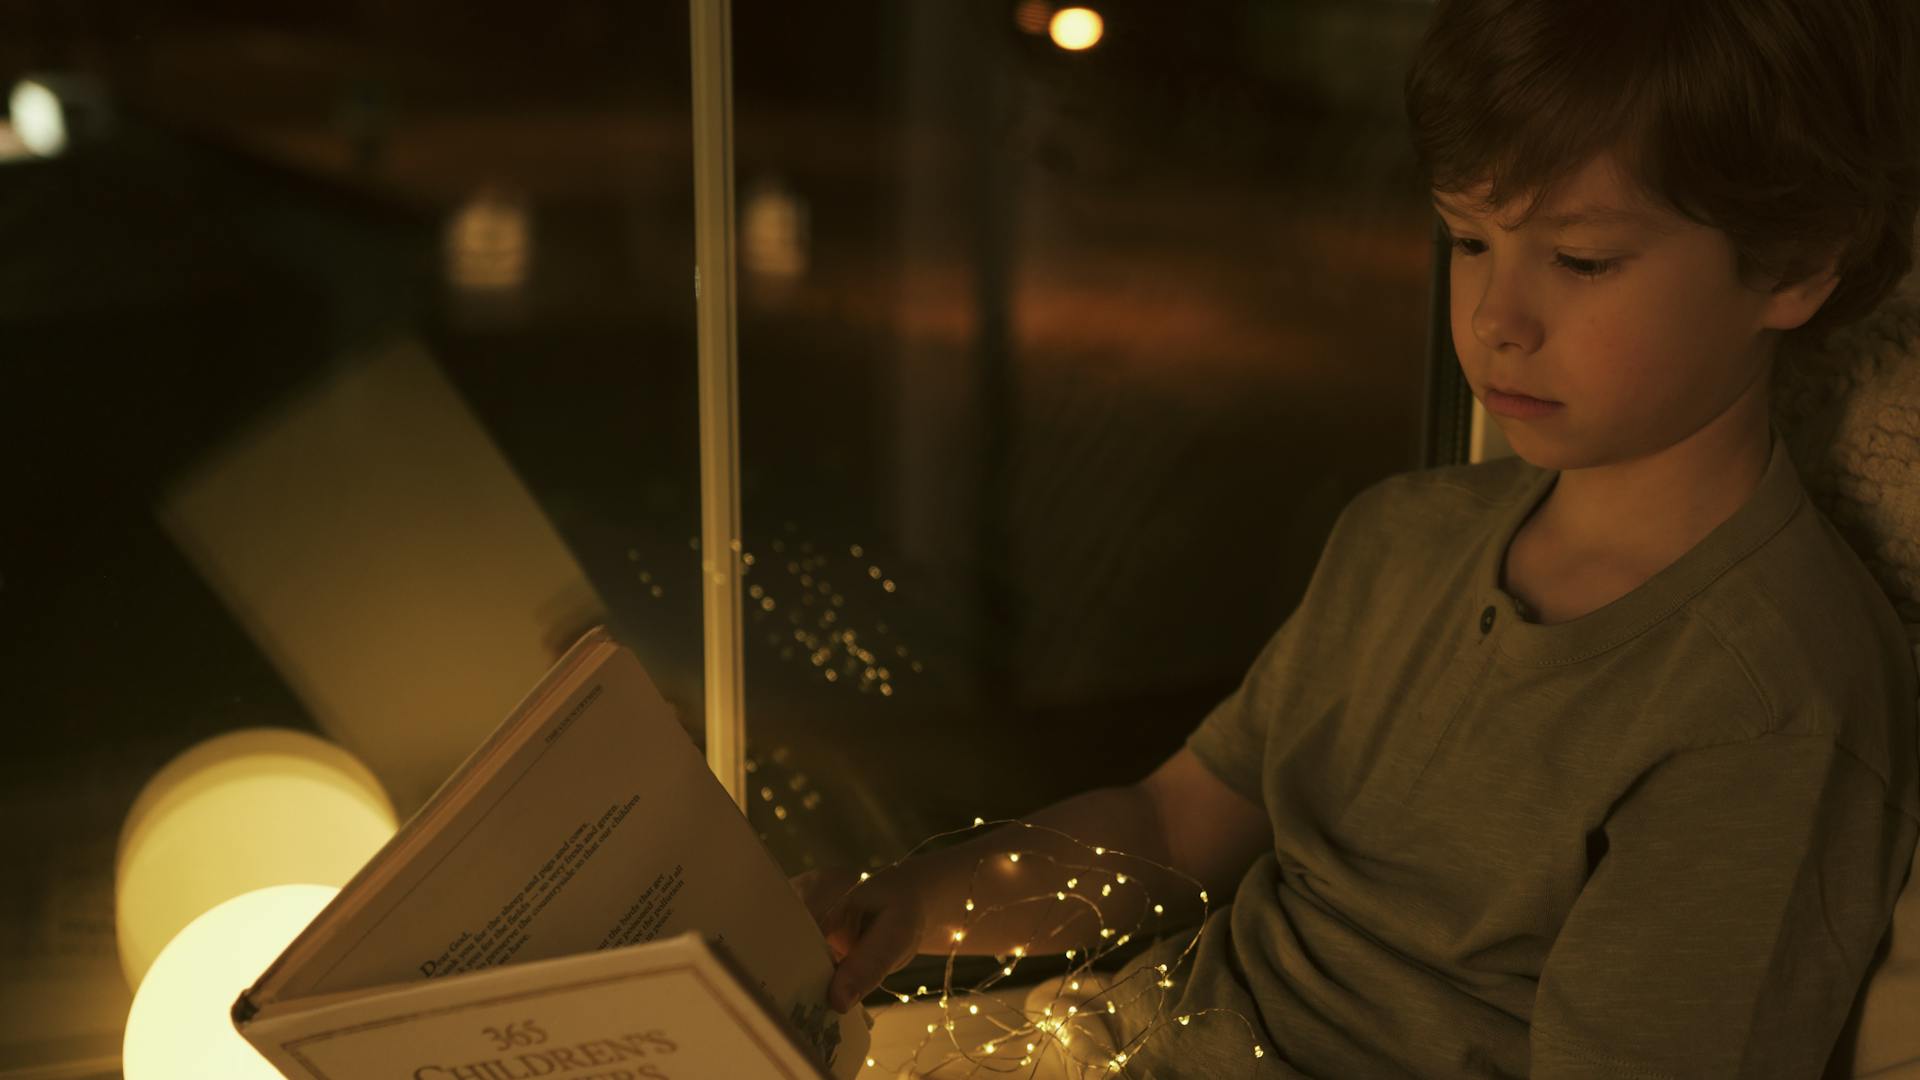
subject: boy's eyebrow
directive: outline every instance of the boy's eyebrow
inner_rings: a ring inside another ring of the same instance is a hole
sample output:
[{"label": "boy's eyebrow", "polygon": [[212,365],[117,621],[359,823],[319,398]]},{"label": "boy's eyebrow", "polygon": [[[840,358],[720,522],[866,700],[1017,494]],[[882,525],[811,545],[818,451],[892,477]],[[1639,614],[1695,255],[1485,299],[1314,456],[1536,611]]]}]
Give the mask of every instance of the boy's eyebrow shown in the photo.
[{"label": "boy's eyebrow", "polygon": [[[1535,216],[1535,220],[1555,229],[1564,229],[1582,226],[1624,226],[1653,228],[1655,224],[1652,219],[1643,213],[1597,204],[1587,204],[1556,214],[1541,213]],[[1431,201],[1436,210],[1469,220],[1478,219],[1442,202],[1437,196]],[[1516,230],[1502,226],[1504,231],[1512,232]]]}]

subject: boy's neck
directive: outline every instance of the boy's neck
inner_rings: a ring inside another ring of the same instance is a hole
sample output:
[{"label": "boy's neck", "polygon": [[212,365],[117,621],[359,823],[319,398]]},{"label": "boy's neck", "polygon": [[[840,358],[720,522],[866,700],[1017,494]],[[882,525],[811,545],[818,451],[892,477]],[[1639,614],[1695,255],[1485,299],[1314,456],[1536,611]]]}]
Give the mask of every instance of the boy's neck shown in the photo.
[{"label": "boy's neck", "polygon": [[1596,560],[1649,577],[1679,559],[1748,501],[1768,468],[1772,447],[1767,377],[1763,374],[1738,401],[1706,426],[1680,442],[1643,458],[1595,467],[1563,470],[1549,495],[1525,525],[1539,543],[1577,561]]}]

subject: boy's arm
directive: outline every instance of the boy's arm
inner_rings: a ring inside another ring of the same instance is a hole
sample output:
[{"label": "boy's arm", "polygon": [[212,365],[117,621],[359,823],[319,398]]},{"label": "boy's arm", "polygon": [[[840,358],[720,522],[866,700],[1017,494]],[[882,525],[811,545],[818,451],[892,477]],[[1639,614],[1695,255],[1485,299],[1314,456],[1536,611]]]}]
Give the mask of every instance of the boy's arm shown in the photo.
[{"label": "boy's arm", "polygon": [[1272,848],[1269,819],[1261,805],[1233,790],[1185,747],[1136,784],[1087,791],[1028,816],[1025,823],[1000,827],[954,847],[919,855],[861,881],[846,870],[810,870],[792,882],[821,928],[838,966],[828,994],[831,1006],[843,1012],[917,954],[1045,955],[1090,948],[1104,926],[1118,935],[1136,930],[1148,934],[1195,923],[1204,909],[1224,905],[1257,856]]},{"label": "boy's arm", "polygon": [[1826,736],[1771,734],[1745,741],[1683,751],[1652,769],[1618,805],[1603,828],[1609,845],[1576,901],[1544,964],[1532,1017],[1530,1076],[1543,1080],[1577,1077],[1820,1076],[1885,928],[1915,841],[1916,822],[1888,803],[1883,780]]},{"label": "boy's arm", "polygon": [[1238,793],[1219,778],[1187,747],[1182,748],[1139,784],[1154,805],[1166,846],[1167,862],[1202,882],[1215,907],[1230,902],[1237,886],[1259,855],[1273,849],[1272,821],[1265,807]]},{"label": "boy's arm", "polygon": [[[1102,922],[1083,906],[1054,900],[1069,876],[1079,879],[1074,891],[1097,899],[1104,924],[1122,933],[1146,917],[1145,928],[1194,922],[1202,909],[1198,888],[1205,888],[1214,909],[1231,901],[1233,888],[1259,854],[1272,847],[1270,824],[1264,809],[1227,787],[1183,747],[1141,782],[1081,793],[1022,819],[1108,850],[1102,857],[1043,828],[1005,826],[955,847],[908,860],[891,873],[920,898],[927,919],[918,950],[942,956],[957,944],[962,954],[1005,954],[1020,946],[1037,955],[1086,948],[1097,941]],[[983,918],[984,908],[1034,896],[1044,897]],[[963,929],[968,898],[975,902],[975,914],[958,944],[952,934]],[[1198,881],[1200,887],[1150,864],[1171,866]],[[1163,905],[1164,915],[1146,916],[1148,902]],[[1005,857],[1016,850],[1025,853],[1017,863]],[[1100,896],[1102,885],[1114,885],[1112,896]]]}]

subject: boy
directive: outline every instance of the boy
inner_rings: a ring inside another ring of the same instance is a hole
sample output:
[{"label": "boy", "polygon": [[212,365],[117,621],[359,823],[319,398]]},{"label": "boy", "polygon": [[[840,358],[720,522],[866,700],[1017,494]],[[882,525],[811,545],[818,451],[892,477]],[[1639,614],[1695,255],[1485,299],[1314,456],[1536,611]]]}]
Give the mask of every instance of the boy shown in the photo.
[{"label": "boy", "polygon": [[[1768,416],[1769,375],[1780,340],[1813,340],[1871,310],[1908,270],[1920,184],[1913,0],[1675,0],[1629,4],[1565,0],[1441,0],[1405,84],[1419,162],[1453,242],[1451,331],[1465,376],[1519,456],[1393,477],[1358,495],[1337,521],[1306,595],[1233,694],[1147,779],[1071,798],[1027,820],[1182,871],[1216,904],[1194,952],[1174,933],[1122,973],[1169,964],[1168,1016],[1226,1009],[1150,1037],[1127,1067],[1134,1076],[1819,1076],[1884,932],[1920,830],[1913,657],[1887,598],[1807,497]],[[916,952],[947,953],[967,903],[1052,892],[1059,874],[1044,855],[1085,858],[1041,830],[1007,829],[853,883],[845,874],[798,878],[841,960],[833,1004],[845,1008]],[[962,952],[1086,948],[1099,924],[1028,906],[969,924]],[[1106,926],[1130,927],[1150,901],[1167,906],[1165,930],[1202,911],[1191,883],[1115,857]],[[1111,1020],[1122,1043],[1152,1019],[1153,994]]]}]

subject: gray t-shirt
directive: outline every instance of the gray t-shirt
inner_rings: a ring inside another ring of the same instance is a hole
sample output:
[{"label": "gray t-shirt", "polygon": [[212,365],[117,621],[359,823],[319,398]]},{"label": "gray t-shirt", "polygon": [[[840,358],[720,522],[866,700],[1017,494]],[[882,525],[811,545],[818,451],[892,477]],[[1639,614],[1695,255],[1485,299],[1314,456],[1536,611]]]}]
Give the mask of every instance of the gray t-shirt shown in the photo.
[{"label": "gray t-shirt", "polygon": [[[1340,516],[1304,598],[1234,693],[1191,734],[1187,745],[1222,781],[1269,811],[1275,838],[1173,976],[1166,1016],[1220,1008],[1132,1047],[1136,1074],[1206,1078],[1455,1076],[1676,1078],[1819,1075],[1886,927],[1920,829],[1914,663],[1902,628],[1878,585],[1808,498],[1779,438],[1751,500],[1678,561],[1611,605],[1564,624],[1533,624],[1499,583],[1506,547],[1558,476],[1517,459],[1398,475],[1362,492]],[[1129,974],[1174,958],[1183,935],[1130,964]],[[1141,1031],[1139,1011],[1116,1018],[1124,1041]]]}]

